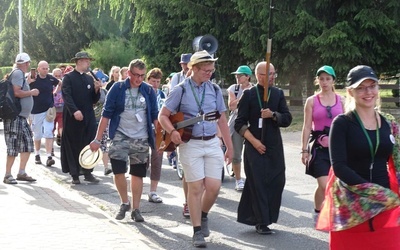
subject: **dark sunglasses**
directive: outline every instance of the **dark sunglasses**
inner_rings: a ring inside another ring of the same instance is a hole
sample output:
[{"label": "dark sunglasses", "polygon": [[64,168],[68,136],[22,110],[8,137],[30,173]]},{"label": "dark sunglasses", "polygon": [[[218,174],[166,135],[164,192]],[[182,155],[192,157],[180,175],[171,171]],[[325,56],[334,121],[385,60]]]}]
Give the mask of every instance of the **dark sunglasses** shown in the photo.
[{"label": "dark sunglasses", "polygon": [[331,108],[333,107],[329,106],[326,106],[327,116],[330,120],[332,117]]}]

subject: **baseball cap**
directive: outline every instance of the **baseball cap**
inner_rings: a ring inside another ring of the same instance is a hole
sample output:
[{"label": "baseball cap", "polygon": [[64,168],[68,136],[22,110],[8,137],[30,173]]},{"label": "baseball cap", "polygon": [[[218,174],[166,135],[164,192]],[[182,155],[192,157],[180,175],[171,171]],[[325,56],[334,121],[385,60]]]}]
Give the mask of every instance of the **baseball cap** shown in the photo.
[{"label": "baseball cap", "polygon": [[188,64],[188,67],[191,68],[192,68],[192,66],[202,62],[214,62],[218,60],[218,58],[215,58],[215,59],[205,50],[201,51],[199,51],[193,54]]},{"label": "baseball cap", "polygon": [[15,61],[16,64],[24,64],[22,63],[30,62],[31,61],[30,56],[26,53],[21,53],[17,55]]},{"label": "baseball cap", "polygon": [[251,71],[250,67],[249,67],[246,65],[241,65],[241,67],[240,65],[236,71],[231,73],[232,74],[244,74],[249,76],[252,75],[252,71]]},{"label": "baseball cap", "polygon": [[181,58],[180,63],[189,63],[190,60],[192,55],[191,53],[186,53],[188,54],[181,54]]},{"label": "baseball cap", "polygon": [[350,70],[347,76],[347,87],[353,88],[357,88],[364,80],[370,79],[375,81],[378,82],[378,78],[377,76],[371,67],[364,65],[358,65]]},{"label": "baseball cap", "polygon": [[316,76],[318,76],[323,72],[324,72],[332,76],[334,80],[336,77],[336,75],[334,70],[333,67],[326,65],[325,65],[323,66],[317,70]]}]

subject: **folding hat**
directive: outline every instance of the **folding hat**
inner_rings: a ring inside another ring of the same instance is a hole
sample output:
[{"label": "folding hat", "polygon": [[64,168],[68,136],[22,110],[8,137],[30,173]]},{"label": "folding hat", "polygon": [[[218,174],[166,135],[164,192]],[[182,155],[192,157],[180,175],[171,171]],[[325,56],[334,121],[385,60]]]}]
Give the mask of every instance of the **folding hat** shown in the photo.
[{"label": "folding hat", "polygon": [[181,54],[181,57],[180,64],[183,63],[189,63],[190,60],[192,55],[191,53],[186,53],[188,54]]},{"label": "folding hat", "polygon": [[246,65],[242,65],[241,67],[240,65],[236,71],[231,73],[232,74],[244,74],[249,76],[252,75],[252,71],[251,71],[250,67],[249,67]]},{"label": "folding hat", "polygon": [[370,79],[376,81],[374,82],[378,82],[378,78],[377,76],[371,67],[364,65],[358,65],[350,70],[347,77],[347,87],[353,88],[357,88],[364,80]]},{"label": "folding hat", "polygon": [[84,51],[82,51],[77,53],[76,52],[75,57],[72,58],[71,61],[76,61],[80,59],[91,59],[89,60],[94,61],[94,58],[90,57],[88,53]]},{"label": "folding hat", "polygon": [[214,62],[218,60],[218,58],[215,58],[215,59],[205,50],[201,51],[199,51],[193,54],[188,64],[188,67],[191,68],[192,68],[192,66],[202,62]]},{"label": "folding hat", "polygon": [[90,145],[86,145],[81,151],[79,155],[79,162],[82,167],[86,169],[93,169],[102,158],[103,154],[101,150],[100,149],[94,152],[90,150]]},{"label": "folding hat", "polygon": [[317,70],[316,76],[318,76],[323,72],[324,72],[332,76],[334,80],[335,78],[336,80],[336,75],[334,70],[333,67],[326,65],[323,66]]},{"label": "folding hat", "polygon": [[31,61],[30,56],[26,53],[21,53],[17,55],[15,61],[16,64],[24,64],[22,63],[30,62]]}]

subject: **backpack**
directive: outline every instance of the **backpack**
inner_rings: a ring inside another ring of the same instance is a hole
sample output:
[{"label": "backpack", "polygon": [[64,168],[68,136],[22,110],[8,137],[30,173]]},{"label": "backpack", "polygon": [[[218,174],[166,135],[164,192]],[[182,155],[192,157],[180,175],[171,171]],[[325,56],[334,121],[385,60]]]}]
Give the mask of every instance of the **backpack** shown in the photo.
[{"label": "backpack", "polygon": [[[19,98],[15,97],[12,83],[9,79],[12,74],[13,74],[15,70],[13,70],[7,78],[0,81],[0,118],[3,119],[13,119],[18,116],[21,111],[21,107],[20,103]],[[23,87],[22,85],[21,90]]]}]

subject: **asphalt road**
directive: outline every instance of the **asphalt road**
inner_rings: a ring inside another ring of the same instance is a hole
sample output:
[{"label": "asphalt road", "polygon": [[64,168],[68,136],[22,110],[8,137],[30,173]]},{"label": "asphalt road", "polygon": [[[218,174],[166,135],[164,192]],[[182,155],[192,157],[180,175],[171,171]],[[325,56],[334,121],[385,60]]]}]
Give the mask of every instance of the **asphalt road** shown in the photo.
[{"label": "asphalt road", "polygon": [[[300,160],[300,132],[286,132],[282,134],[284,143],[286,166],[286,182],[279,221],[270,227],[276,232],[272,235],[258,235],[253,227],[241,224],[236,222],[236,212],[241,193],[234,190],[235,180],[226,174],[217,202],[209,214],[209,226],[212,233],[207,239],[209,249],[311,249],[328,249],[328,234],[314,229],[311,214],[313,207],[313,193],[317,182],[312,178],[304,174],[304,168]],[[163,203],[159,204],[147,202],[147,194],[149,190],[150,178],[144,178],[144,188],[140,208],[145,219],[145,223],[137,223],[132,221],[128,212],[125,219],[117,223],[121,226],[127,227],[134,232],[142,234],[147,240],[148,245],[156,249],[191,249],[192,228],[189,219],[185,219],[182,215],[183,193],[180,181],[174,169],[169,166],[165,157],[158,193],[163,199]],[[112,181],[112,176],[103,176],[103,165],[98,165],[93,173],[101,179],[101,184],[86,184],[82,181],[82,185],[70,186],[70,175],[63,174],[60,169],[59,154],[59,147],[55,145],[56,162],[55,166],[50,168],[41,166],[48,177],[55,179],[62,185],[73,192],[77,192],[107,213],[113,218],[119,208],[120,199]]]}]

